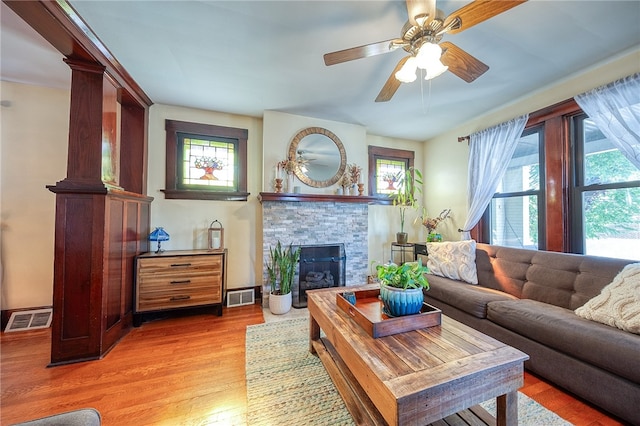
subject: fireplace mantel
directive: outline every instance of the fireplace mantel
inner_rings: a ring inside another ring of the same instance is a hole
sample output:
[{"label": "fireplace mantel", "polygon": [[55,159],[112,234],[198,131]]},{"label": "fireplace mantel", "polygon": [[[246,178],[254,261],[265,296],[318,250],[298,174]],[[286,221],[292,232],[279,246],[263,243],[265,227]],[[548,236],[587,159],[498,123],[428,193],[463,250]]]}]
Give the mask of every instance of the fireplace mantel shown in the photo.
[{"label": "fireplace mantel", "polygon": [[373,204],[388,205],[392,204],[392,199],[388,197],[358,196],[343,195],[323,194],[284,193],[260,192],[258,198],[261,202],[268,201],[291,202],[333,202],[350,203]]}]

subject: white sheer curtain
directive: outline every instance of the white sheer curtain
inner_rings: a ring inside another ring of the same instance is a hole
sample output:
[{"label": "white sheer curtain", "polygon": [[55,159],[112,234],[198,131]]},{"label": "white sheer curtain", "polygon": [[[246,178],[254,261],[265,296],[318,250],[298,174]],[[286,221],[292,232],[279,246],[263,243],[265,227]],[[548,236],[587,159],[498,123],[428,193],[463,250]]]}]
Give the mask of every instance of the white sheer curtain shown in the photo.
[{"label": "white sheer curtain", "polygon": [[582,109],[595,123],[599,130],[603,132],[607,139],[619,149],[636,167],[640,170],[640,74],[635,74],[628,77],[579,95],[575,96],[575,100]]},{"label": "white sheer curtain", "polygon": [[470,230],[477,224],[492,198],[504,174],[528,119],[528,113],[522,116],[488,129],[470,135],[470,146],[468,176],[468,203],[469,209],[467,218],[462,230],[462,240],[470,239]]}]

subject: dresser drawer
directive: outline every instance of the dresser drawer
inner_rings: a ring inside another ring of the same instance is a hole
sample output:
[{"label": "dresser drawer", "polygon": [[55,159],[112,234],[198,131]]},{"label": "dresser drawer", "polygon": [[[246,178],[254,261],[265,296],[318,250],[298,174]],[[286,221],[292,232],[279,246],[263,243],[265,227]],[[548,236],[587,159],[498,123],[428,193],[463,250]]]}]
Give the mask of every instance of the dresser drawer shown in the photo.
[{"label": "dresser drawer", "polygon": [[162,310],[221,303],[221,295],[220,286],[207,286],[203,287],[182,287],[168,288],[156,291],[140,292],[137,299],[137,311],[141,312]]},{"label": "dresser drawer", "polygon": [[143,258],[138,260],[138,273],[141,275],[148,275],[152,274],[156,276],[167,275],[172,276],[176,274],[187,273],[195,273],[206,274],[212,271],[220,271],[222,268],[222,255],[214,255],[212,256],[188,256],[178,257],[156,258]]},{"label": "dresser drawer", "polygon": [[138,292],[161,291],[183,287],[197,288],[208,287],[219,287],[222,279],[222,272],[218,270],[214,270],[206,272],[200,271],[185,271],[179,273],[169,274],[140,274],[138,277]]}]

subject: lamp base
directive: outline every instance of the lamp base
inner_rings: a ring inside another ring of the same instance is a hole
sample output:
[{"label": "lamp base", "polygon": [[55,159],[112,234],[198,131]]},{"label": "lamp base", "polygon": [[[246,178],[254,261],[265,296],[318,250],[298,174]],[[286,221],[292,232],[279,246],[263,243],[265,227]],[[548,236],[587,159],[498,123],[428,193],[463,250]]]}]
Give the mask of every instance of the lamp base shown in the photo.
[{"label": "lamp base", "polygon": [[156,251],[154,252],[157,254],[165,251],[161,247],[161,243],[162,242],[158,241],[158,246]]}]

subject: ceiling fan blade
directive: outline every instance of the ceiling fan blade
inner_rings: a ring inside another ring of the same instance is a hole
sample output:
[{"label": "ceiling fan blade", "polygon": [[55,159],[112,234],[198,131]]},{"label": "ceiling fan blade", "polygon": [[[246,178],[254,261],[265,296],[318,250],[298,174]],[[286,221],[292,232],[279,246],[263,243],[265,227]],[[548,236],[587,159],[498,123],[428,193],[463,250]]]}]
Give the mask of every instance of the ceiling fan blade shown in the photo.
[{"label": "ceiling fan blade", "polygon": [[449,34],[456,34],[506,11],[527,1],[528,0],[516,0],[510,1],[504,0],[476,0],[459,9],[448,16],[445,21],[444,26],[447,26],[449,22],[457,17],[461,19],[462,23],[460,27],[449,30]]},{"label": "ceiling fan blade", "polygon": [[441,58],[441,62],[449,67],[449,71],[469,83],[471,83],[487,71],[490,68],[485,64],[455,45],[449,42],[443,42],[439,45],[444,51]]},{"label": "ceiling fan blade", "polygon": [[377,55],[389,52],[389,51],[393,50],[390,46],[394,39],[383,41],[338,51],[325,54],[324,59],[325,65],[328,66],[337,64],[353,60]]},{"label": "ceiling fan blade", "polygon": [[395,78],[395,73],[399,71],[408,59],[411,56],[405,56],[400,60],[391,74],[375,100],[375,102],[386,102],[390,100],[394,95],[397,90],[401,84],[401,82]]},{"label": "ceiling fan blade", "polygon": [[412,25],[422,27],[424,26],[436,16],[436,0],[406,0],[406,3],[409,20]]}]

